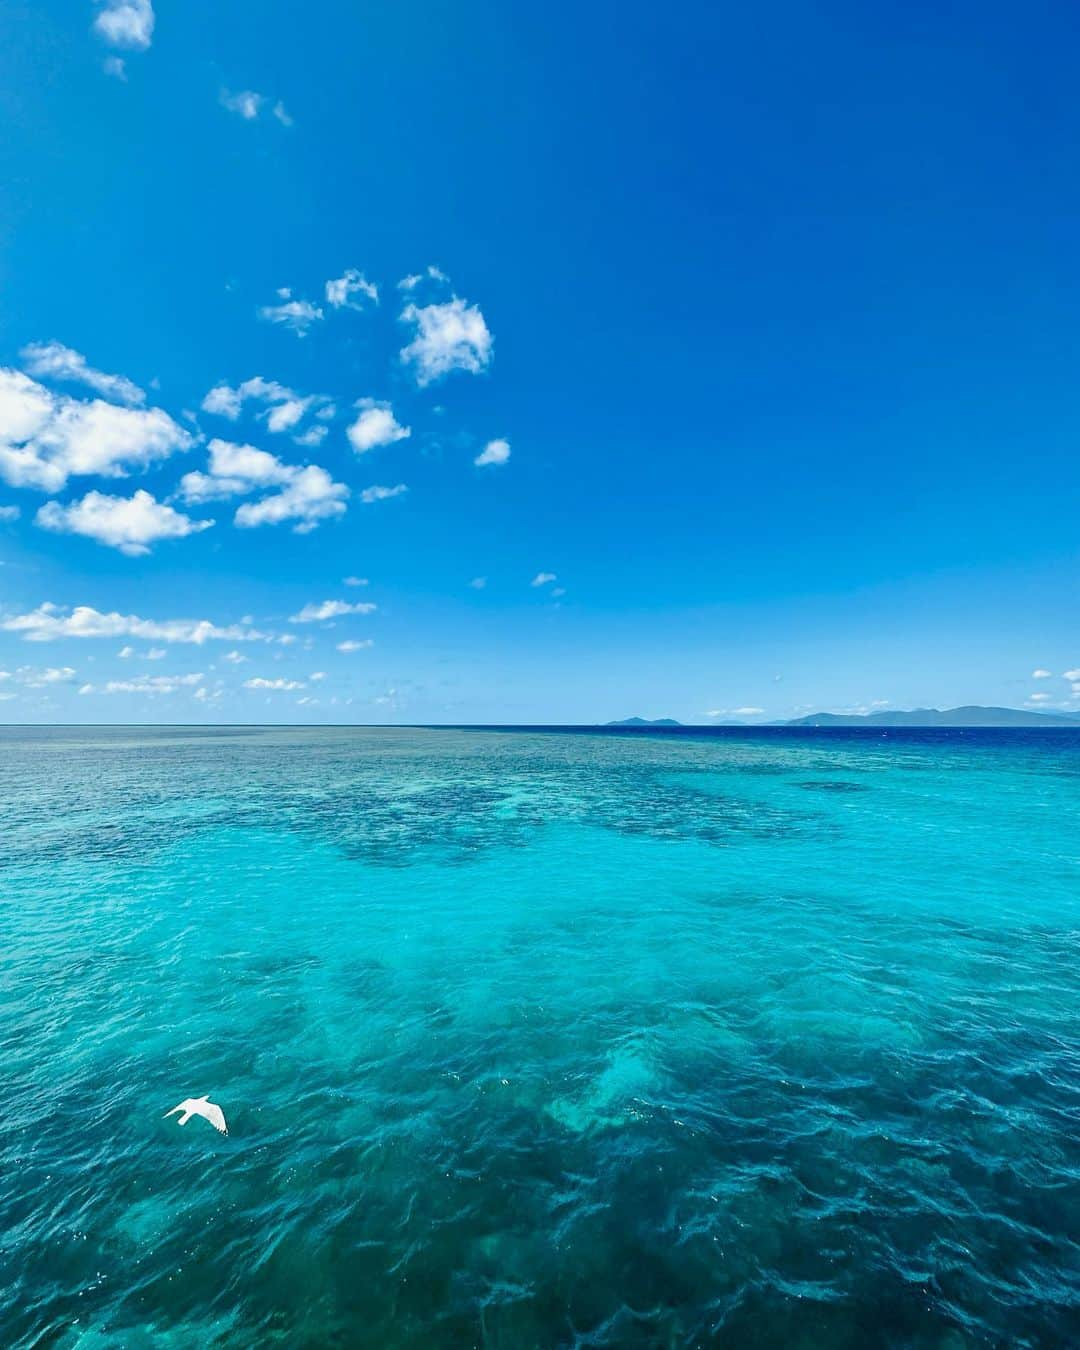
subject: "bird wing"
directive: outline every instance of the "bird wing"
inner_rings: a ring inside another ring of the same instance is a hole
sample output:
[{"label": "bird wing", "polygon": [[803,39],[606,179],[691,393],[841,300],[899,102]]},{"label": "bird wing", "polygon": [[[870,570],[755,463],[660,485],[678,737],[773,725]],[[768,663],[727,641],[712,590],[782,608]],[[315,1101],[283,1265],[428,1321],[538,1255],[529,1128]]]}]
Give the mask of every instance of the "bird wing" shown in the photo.
[{"label": "bird wing", "polygon": [[168,1118],[179,1113],[189,1111],[193,1104],[192,1099],[187,1099],[166,1113],[163,1118]]},{"label": "bird wing", "polygon": [[207,1101],[197,1105],[197,1112],[210,1122],[220,1133],[227,1135],[228,1131],[226,1121],[222,1109],[216,1104]]}]

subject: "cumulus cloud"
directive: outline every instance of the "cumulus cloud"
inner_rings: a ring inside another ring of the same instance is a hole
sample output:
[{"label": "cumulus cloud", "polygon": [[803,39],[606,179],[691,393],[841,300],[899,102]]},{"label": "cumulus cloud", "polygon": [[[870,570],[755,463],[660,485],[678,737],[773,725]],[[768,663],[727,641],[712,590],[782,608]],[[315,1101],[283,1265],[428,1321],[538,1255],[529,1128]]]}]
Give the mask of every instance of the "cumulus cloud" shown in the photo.
[{"label": "cumulus cloud", "polygon": [[365,504],[369,504],[382,500],[393,498],[405,493],[409,490],[403,482],[392,487],[379,485],[372,485],[362,490],[360,494],[361,501]]},{"label": "cumulus cloud", "polygon": [[54,393],[21,372],[0,367],[0,477],[15,486],[36,488],[49,492],[61,491],[70,476],[89,475],[118,478],[191,447],[194,439],[162,410],[123,407],[97,399],[85,401]]},{"label": "cumulus cloud", "polygon": [[414,327],[415,338],[399,352],[402,363],[412,366],[418,385],[425,386],[457,370],[473,373],[480,373],[491,363],[493,340],[480,309],[455,296],[450,301],[420,306],[410,303],[402,310],[401,321]]},{"label": "cumulus cloud", "polygon": [[316,529],[321,521],[343,515],[346,509],[345,502],[350,490],[343,483],[335,482],[326,470],[318,466],[307,466],[298,470],[282,490],[256,502],[243,504],[236,511],[234,521],[241,529],[293,521],[293,532],[304,534]]},{"label": "cumulus cloud", "polygon": [[370,639],[360,641],[356,640],[346,640],[341,642],[336,645],[336,649],[341,653],[348,654],[364,649],[370,648],[374,646],[374,641]]},{"label": "cumulus cloud", "polygon": [[322,602],[310,602],[289,618],[289,622],[296,624],[323,621],[354,614],[369,614],[377,608],[375,604],[370,602],[353,603],[336,600],[326,600]]},{"label": "cumulus cloud", "polygon": [[1031,678],[1038,680],[1047,679],[1052,677],[1052,671],[1040,668],[1033,671]]},{"label": "cumulus cloud", "polygon": [[282,678],[270,679],[259,677],[255,677],[244,682],[244,687],[255,690],[292,691],[305,688],[305,684],[299,681]]},{"label": "cumulus cloud", "polygon": [[244,624],[219,626],[206,619],[184,619],[152,620],[116,612],[102,613],[89,606],[65,607],[46,602],[30,613],[0,618],[0,630],[21,634],[25,640],[37,642],[71,638],[108,638],[129,637],[166,642],[201,645],[210,640],[247,641],[269,641],[272,636]]},{"label": "cumulus cloud", "polygon": [[1080,682],[1080,668],[1069,670],[1063,673],[1063,678],[1069,681],[1076,682]]},{"label": "cumulus cloud", "polygon": [[511,453],[510,443],[504,439],[495,439],[488,442],[482,451],[474,460],[475,466],[503,465],[509,460]]},{"label": "cumulus cloud", "polygon": [[340,278],[328,280],[325,284],[325,295],[327,303],[336,308],[344,307],[363,311],[366,302],[378,303],[378,287],[369,282],[361,272],[355,269],[347,269]]},{"label": "cumulus cloud", "polygon": [[533,587],[541,587],[557,580],[556,574],[548,572],[540,571],[533,579],[530,584]]},{"label": "cumulus cloud", "polygon": [[111,45],[136,50],[146,50],[151,44],[155,20],[151,0],[105,0],[94,22],[94,28],[103,39]]},{"label": "cumulus cloud", "polygon": [[131,556],[147,555],[154,543],[164,539],[183,538],[210,528],[214,520],[195,520],[159,501],[147,491],[139,489],[129,499],[92,491],[65,506],[51,500],[37,511],[36,523],[43,528],[56,532],[82,535]]},{"label": "cumulus cloud", "polygon": [[21,514],[19,507],[12,505],[0,506],[0,523],[8,523],[13,522],[19,519]]},{"label": "cumulus cloud", "polygon": [[181,478],[180,492],[185,501],[192,503],[250,494],[272,488],[280,489],[256,502],[243,503],[236,511],[234,521],[241,529],[292,521],[295,532],[306,533],[316,528],[321,521],[344,514],[349,490],[345,484],[337,482],[320,466],[290,466],[268,452],[214,438],[209,445],[208,473],[192,472]]},{"label": "cumulus cloud", "polygon": [[360,411],[358,418],[347,429],[348,438],[355,452],[360,455],[380,446],[389,444],[408,438],[411,434],[411,429],[398,423],[393,413],[390,403],[366,398],[357,401],[356,406]]},{"label": "cumulus cloud", "polygon": [[89,365],[82,354],[57,342],[30,344],[22,349],[21,355],[27,371],[36,377],[84,384],[110,400],[131,405],[142,405],[145,401],[145,393],[125,376],[104,373]]},{"label": "cumulus cloud", "polygon": [[322,309],[305,300],[293,299],[290,288],[280,288],[278,292],[279,304],[260,307],[257,312],[261,319],[287,327],[299,337],[304,337],[314,323],[323,319],[324,314]]},{"label": "cumulus cloud", "polygon": [[[331,401],[322,395],[303,396],[277,382],[256,376],[234,388],[224,383],[217,385],[209,391],[202,401],[202,410],[234,421],[238,419],[246,402],[255,401],[268,405],[259,415],[271,432],[293,431],[308,411],[314,410],[316,418],[331,418],[336,411]],[[310,432],[296,439],[310,443],[318,443],[326,433],[325,427],[311,428],[317,433],[313,440]]]}]

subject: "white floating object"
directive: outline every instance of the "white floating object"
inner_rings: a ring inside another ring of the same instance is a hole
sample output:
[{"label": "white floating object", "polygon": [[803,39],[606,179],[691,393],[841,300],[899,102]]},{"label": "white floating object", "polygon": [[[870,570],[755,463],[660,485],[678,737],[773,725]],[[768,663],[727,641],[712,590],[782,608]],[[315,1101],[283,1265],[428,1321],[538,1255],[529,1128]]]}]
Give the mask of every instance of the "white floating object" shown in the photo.
[{"label": "white floating object", "polygon": [[209,1101],[208,1095],[198,1099],[187,1099],[165,1114],[164,1119],[183,1112],[177,1124],[184,1126],[193,1115],[202,1116],[221,1133],[227,1136],[228,1132],[226,1121],[221,1107]]}]

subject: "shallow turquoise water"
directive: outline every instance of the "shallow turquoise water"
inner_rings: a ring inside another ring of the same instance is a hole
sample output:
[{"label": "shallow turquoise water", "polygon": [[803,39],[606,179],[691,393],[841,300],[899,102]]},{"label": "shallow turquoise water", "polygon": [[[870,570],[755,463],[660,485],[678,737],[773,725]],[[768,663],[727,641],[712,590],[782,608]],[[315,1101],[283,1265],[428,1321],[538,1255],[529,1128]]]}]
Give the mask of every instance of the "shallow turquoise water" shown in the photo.
[{"label": "shallow turquoise water", "polygon": [[[1080,739],[1072,732],[873,736],[818,732],[706,738],[397,730],[0,730],[0,1343],[6,1346],[730,1346],[775,1347],[1070,1345],[1080,1340]],[[182,1097],[208,1093],[226,1109],[231,1134],[160,1119]]]}]

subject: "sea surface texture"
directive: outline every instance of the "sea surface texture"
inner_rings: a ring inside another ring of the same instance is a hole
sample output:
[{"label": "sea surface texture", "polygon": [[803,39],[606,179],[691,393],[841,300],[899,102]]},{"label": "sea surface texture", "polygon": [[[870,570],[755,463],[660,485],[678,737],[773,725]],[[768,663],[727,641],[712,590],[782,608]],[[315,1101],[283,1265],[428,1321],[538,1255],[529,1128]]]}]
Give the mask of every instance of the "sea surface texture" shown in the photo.
[{"label": "sea surface texture", "polygon": [[[595,734],[438,730],[170,729],[0,730],[0,1343],[5,1347],[684,1347],[1048,1347],[1080,1344],[1080,734],[1066,732]],[[207,1094],[224,1108],[231,1132],[161,1117],[182,1098]]]}]

